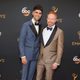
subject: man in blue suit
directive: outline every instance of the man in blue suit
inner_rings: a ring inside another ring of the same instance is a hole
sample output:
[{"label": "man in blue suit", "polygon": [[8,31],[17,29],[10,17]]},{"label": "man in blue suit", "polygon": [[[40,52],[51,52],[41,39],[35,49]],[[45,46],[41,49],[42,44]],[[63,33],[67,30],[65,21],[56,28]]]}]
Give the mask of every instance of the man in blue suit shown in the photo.
[{"label": "man in blue suit", "polygon": [[43,10],[41,6],[40,5],[36,5],[33,9],[32,15],[32,19],[29,21],[24,23],[21,30],[20,34],[19,43],[20,54],[22,65],[23,63],[22,70],[22,75],[21,80],[32,80],[33,78],[34,72],[35,72],[37,57],[38,59],[40,44],[40,38],[41,28],[40,21],[42,14]]}]

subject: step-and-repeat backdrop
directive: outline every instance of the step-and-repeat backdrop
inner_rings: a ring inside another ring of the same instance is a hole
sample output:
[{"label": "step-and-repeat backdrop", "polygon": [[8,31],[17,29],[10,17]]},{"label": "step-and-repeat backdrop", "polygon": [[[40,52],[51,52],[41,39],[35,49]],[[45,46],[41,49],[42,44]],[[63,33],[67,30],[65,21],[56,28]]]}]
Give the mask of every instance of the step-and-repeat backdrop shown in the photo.
[{"label": "step-and-repeat backdrop", "polygon": [[[20,80],[21,72],[21,65],[19,57],[18,41],[19,35],[20,30],[23,23],[31,19],[31,15],[32,9],[36,4],[40,4],[42,5],[44,10],[42,20],[42,21],[45,26],[46,21],[46,17],[48,10],[52,8],[53,6],[54,8],[57,7],[58,9],[58,20],[59,18],[58,26],[64,30],[65,39],[64,48],[64,52],[62,60],[61,65],[56,71],[54,76],[54,80],[80,80],[80,0],[0,0],[0,80]],[[28,14],[24,14],[27,12],[28,10]]]}]

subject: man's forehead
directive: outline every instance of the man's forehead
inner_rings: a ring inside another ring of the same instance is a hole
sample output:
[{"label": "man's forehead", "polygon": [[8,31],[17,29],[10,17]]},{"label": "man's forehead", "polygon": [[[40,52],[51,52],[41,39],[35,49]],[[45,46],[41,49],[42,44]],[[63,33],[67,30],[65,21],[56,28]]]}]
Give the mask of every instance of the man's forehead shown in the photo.
[{"label": "man's forehead", "polygon": [[41,12],[42,14],[42,11],[37,9],[38,10],[33,11],[36,12]]}]

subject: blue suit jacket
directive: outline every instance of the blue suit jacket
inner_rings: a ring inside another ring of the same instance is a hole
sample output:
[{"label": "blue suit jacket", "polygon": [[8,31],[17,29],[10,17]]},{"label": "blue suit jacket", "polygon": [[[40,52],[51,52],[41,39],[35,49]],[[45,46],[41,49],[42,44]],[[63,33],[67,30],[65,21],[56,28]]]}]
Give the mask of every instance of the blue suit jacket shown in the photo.
[{"label": "blue suit jacket", "polygon": [[20,57],[25,56],[27,57],[27,60],[33,60],[38,58],[39,51],[40,45],[40,36],[41,30],[41,26],[39,26],[39,33],[38,35],[33,24],[31,20],[23,24],[20,34],[19,42],[20,56]]}]

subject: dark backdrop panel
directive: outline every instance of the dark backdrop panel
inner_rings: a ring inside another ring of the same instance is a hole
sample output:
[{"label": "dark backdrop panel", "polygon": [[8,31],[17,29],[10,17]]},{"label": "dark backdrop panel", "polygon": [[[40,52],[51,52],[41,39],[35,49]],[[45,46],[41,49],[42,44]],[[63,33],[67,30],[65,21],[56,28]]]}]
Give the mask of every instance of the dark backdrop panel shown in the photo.
[{"label": "dark backdrop panel", "polygon": [[[63,21],[62,23],[58,23],[58,26],[64,30],[65,37],[64,52],[61,65],[56,71],[54,76],[54,80],[73,80],[72,73],[74,73],[78,74],[77,80],[80,80],[80,64],[75,64],[73,61],[73,57],[76,56],[80,55],[80,45],[73,45],[72,46],[72,42],[77,42],[78,40],[79,44],[80,44],[79,34],[78,36],[77,32],[80,31],[80,15],[79,17],[80,11],[80,0],[0,0],[0,31],[3,34],[0,37],[0,80],[20,80],[21,72],[21,65],[19,57],[18,43],[17,38],[18,40],[20,30],[23,23],[31,19],[31,14],[27,17],[23,16],[23,13],[22,15],[21,11],[23,7],[27,7],[32,11],[33,6],[37,5],[35,4],[40,4],[42,5],[44,10],[42,20],[43,25],[45,25],[46,21],[46,17],[47,13],[52,6],[54,6],[58,7],[58,15]],[[1,17],[3,15],[6,17]]]}]

